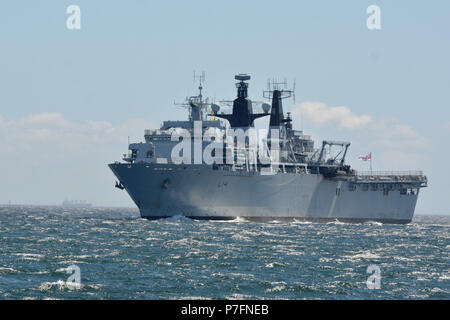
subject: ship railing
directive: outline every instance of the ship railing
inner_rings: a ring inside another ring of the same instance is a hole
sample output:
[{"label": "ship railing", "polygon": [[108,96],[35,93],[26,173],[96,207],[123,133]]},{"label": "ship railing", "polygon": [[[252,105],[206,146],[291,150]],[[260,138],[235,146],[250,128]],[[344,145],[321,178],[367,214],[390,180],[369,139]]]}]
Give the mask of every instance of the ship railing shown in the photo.
[{"label": "ship railing", "polygon": [[171,133],[170,129],[166,130],[162,129],[145,129],[144,131],[144,135],[171,135]]},{"label": "ship railing", "polygon": [[144,130],[144,136],[159,135],[167,135],[170,133],[166,130],[156,129],[148,129]]},{"label": "ship railing", "polygon": [[361,171],[356,173],[350,180],[359,183],[418,183],[423,187],[427,186],[428,181],[426,176],[424,176],[422,171],[365,171]]},{"label": "ship railing", "polygon": [[357,171],[357,176],[406,176],[423,176],[423,171]]}]

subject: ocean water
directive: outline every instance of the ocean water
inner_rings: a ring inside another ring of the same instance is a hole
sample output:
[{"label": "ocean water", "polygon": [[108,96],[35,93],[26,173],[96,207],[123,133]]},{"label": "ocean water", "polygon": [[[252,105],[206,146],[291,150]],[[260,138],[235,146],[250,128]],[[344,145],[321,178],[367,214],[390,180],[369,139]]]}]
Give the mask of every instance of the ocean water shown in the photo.
[{"label": "ocean water", "polygon": [[[194,221],[181,217],[152,221],[141,219],[137,210],[101,208],[85,209],[67,209],[55,207],[0,207],[0,299],[450,299],[450,216],[418,216],[409,225],[383,225],[378,223],[348,224],[337,222],[325,224],[292,222],[278,222],[262,223],[241,221]],[[372,276],[370,283],[376,283],[379,270],[379,286],[367,286],[367,279]],[[78,277],[80,285],[74,285],[72,281]]]}]

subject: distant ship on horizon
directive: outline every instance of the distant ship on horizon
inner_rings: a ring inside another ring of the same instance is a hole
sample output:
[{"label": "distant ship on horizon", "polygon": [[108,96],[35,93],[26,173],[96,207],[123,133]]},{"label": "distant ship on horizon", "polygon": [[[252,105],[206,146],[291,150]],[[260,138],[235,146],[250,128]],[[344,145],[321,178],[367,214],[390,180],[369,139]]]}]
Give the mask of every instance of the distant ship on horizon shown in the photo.
[{"label": "distant ship on horizon", "polygon": [[91,208],[92,206],[92,204],[86,201],[81,201],[83,200],[78,201],[70,200],[64,200],[62,203],[62,207],[71,208]]}]

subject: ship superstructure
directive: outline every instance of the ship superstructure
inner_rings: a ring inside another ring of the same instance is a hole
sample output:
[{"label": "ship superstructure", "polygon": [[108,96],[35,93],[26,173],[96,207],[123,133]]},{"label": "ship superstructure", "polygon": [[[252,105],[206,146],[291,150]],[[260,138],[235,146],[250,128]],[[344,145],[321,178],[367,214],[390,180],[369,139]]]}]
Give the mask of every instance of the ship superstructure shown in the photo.
[{"label": "ship superstructure", "polygon": [[[291,113],[284,114],[282,101],[295,93],[274,80],[263,94],[268,102],[258,103],[257,112],[248,96],[249,75],[241,74],[236,76],[237,97],[233,100],[231,113],[222,112],[221,104],[210,102],[202,96],[204,77],[200,78],[199,95],[188,97],[182,105],[189,110],[189,118],[185,121],[165,121],[157,130],[145,130],[145,143],[129,143],[129,152],[123,156],[124,163],[117,162],[109,165],[118,179],[116,186],[127,191],[140,210],[142,217],[153,219],[181,215],[197,219],[234,219],[238,217],[254,220],[301,220],[324,221],[336,220],[356,222],[373,221],[388,223],[408,223],[412,220],[420,188],[427,186],[427,178],[420,172],[376,172],[358,173],[344,162],[350,142],[325,140],[319,148],[314,148],[314,141],[300,130],[293,129]],[[255,128],[254,120],[270,116],[268,130],[261,136]]]}]

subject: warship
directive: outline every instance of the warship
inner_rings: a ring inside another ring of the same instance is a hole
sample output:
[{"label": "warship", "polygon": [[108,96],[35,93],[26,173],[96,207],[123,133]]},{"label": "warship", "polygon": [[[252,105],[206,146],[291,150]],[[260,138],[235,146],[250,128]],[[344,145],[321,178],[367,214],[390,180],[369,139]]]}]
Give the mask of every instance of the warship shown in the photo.
[{"label": "warship", "polygon": [[[189,116],[185,121],[164,121],[159,129],[145,130],[144,142],[130,143],[128,152],[123,155],[123,161],[108,164],[117,178],[116,187],[127,192],[138,208],[143,218],[157,219],[180,215],[194,219],[233,220],[238,218],[255,221],[276,220],[280,221],[291,220],[320,222],[336,221],[361,223],[367,221],[398,224],[406,224],[412,220],[420,189],[427,186],[427,177],[420,171],[390,172],[358,172],[344,161],[351,142],[324,140],[317,149],[311,136],[293,128],[291,114],[283,111],[282,100],[294,96],[294,91],[287,88],[286,83],[271,81],[263,95],[267,102],[253,102],[248,96],[250,75],[245,74],[236,74],[237,97],[232,101],[211,102],[202,95],[204,75],[200,77],[199,95],[188,97],[182,105],[188,110]],[[270,117],[268,129],[256,131],[255,119]],[[233,108],[228,114],[223,111],[223,104]]]},{"label": "warship", "polygon": [[87,202],[88,201],[81,201],[83,200],[77,201],[73,200],[73,201],[68,200],[64,200],[61,205],[62,207],[69,208],[91,208],[92,206],[92,204]]}]

